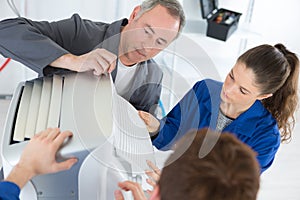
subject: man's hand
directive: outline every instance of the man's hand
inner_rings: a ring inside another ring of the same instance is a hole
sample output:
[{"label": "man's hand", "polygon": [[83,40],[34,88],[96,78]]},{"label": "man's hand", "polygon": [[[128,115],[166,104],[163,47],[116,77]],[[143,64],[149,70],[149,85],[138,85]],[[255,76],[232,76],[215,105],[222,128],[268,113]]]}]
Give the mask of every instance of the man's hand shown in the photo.
[{"label": "man's hand", "polygon": [[77,56],[70,54],[66,54],[54,61],[50,64],[51,66],[59,68],[63,68],[78,72],[93,71],[94,75],[99,75],[107,73],[110,73],[115,69],[116,65],[117,56],[114,54],[110,52],[105,49],[102,49],[98,48],[88,53],[78,56]]},{"label": "man's hand", "polygon": [[[118,186],[123,190],[127,191],[131,191],[133,196],[134,200],[147,200],[147,199],[142,189],[141,185],[135,182],[129,181],[126,181],[118,183]],[[116,190],[114,194],[116,200],[124,200],[124,197],[121,191],[120,190]]]},{"label": "man's hand", "polygon": [[35,135],[29,142],[26,146],[17,165],[13,169],[7,178],[6,181],[14,182],[21,188],[33,177],[37,175],[51,173],[55,173],[60,171],[69,169],[77,162],[77,158],[71,158],[65,161],[58,163],[55,157],[58,150],[61,146],[66,138],[71,137],[72,133],[69,131],[62,132],[57,128],[49,128]]},{"label": "man's hand", "polygon": [[159,129],[160,125],[160,122],[151,114],[147,112],[142,111],[138,111],[138,113],[140,117],[145,123],[147,127],[147,129],[150,134],[153,133],[155,135]]},{"label": "man's hand", "polygon": [[[148,184],[152,186],[154,189],[156,186],[157,182],[158,182],[161,175],[161,170],[155,165],[150,161],[148,159],[147,162],[148,166],[153,170],[146,170],[145,172],[148,176],[149,178],[146,180]],[[149,190],[147,190],[147,193],[151,196],[153,191]]]}]

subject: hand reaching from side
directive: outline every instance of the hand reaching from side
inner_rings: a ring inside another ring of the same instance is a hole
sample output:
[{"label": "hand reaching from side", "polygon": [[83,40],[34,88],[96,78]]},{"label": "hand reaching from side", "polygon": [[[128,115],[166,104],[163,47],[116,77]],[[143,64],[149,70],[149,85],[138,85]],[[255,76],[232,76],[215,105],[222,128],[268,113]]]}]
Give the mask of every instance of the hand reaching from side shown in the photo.
[{"label": "hand reaching from side", "polygon": [[[126,181],[118,183],[118,185],[122,190],[127,191],[131,191],[134,200],[147,200],[147,199],[140,184],[135,182],[129,181]],[[116,190],[114,194],[116,200],[124,200],[124,197],[121,191],[120,190]]]},{"label": "hand reaching from side", "polygon": [[17,184],[21,188],[33,177],[37,175],[45,174],[50,173],[55,173],[60,171],[69,169],[77,162],[77,158],[71,158],[59,163],[57,162],[55,157],[58,150],[63,143],[65,139],[72,136],[72,133],[69,131],[62,132],[57,128],[49,128],[35,135],[29,142],[26,146],[23,152],[19,161],[8,176],[6,180]]}]

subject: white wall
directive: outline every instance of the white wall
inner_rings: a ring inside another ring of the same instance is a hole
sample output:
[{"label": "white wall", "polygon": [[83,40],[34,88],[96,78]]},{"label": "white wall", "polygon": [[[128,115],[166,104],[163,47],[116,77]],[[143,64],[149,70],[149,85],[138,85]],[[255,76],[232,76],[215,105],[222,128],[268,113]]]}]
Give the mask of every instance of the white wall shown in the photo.
[{"label": "white wall", "polygon": [[296,0],[275,1],[269,0],[256,0],[253,15],[253,29],[260,31],[263,36],[264,40],[273,44],[280,42],[284,43],[287,47],[296,52],[300,55],[300,42],[299,38],[300,32],[299,26],[300,22],[300,14],[299,9],[300,5],[300,1]]},{"label": "white wall", "polygon": [[[49,1],[31,0],[26,0],[25,5],[20,6],[24,6],[25,16],[34,19],[39,20],[43,19],[48,20],[57,20],[70,17],[72,14],[76,13],[80,14],[84,18],[91,19],[91,20],[107,22],[111,22],[122,17],[128,17],[133,7],[141,2],[140,0],[132,0],[128,1],[122,0],[111,0],[107,1],[99,0],[53,0]],[[22,0],[14,0],[17,2],[19,1],[21,5]]]}]

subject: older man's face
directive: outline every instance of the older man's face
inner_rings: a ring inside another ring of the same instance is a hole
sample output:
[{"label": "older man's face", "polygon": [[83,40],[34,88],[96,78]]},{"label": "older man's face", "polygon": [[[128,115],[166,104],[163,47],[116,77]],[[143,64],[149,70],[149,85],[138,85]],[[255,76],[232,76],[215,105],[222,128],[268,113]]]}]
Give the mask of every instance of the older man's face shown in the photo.
[{"label": "older man's face", "polygon": [[178,33],[180,22],[179,18],[175,18],[168,13],[166,8],[162,6],[158,5],[150,10],[146,12],[141,16],[137,18],[136,15],[139,11],[139,7],[136,7],[130,17],[128,25],[123,28],[120,46],[119,51],[120,59],[124,65],[130,65],[147,60],[153,57],[166,47],[174,40]]}]

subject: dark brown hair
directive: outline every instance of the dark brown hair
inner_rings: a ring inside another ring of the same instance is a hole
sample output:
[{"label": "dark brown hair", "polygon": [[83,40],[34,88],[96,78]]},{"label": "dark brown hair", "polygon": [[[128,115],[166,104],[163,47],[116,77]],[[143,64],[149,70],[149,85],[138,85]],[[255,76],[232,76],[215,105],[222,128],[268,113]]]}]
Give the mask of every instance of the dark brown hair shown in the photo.
[{"label": "dark brown hair", "polygon": [[252,69],[256,78],[255,82],[261,90],[261,94],[267,94],[271,93],[274,94],[270,97],[262,100],[263,105],[266,107],[276,120],[281,133],[281,140],[286,141],[290,139],[292,130],[295,124],[295,118],[294,114],[298,105],[298,93],[299,63],[298,57],[293,53],[291,51],[287,50],[285,46],[281,44],[276,44],[275,46],[267,45],[260,45],[249,50],[239,57],[238,61],[244,63],[248,69]]},{"label": "dark brown hair", "polygon": [[[187,143],[187,138],[191,141],[191,145],[184,150],[178,158],[178,154],[182,149],[176,149],[167,162],[172,161],[170,164],[164,167],[160,179],[158,183],[160,191],[160,196],[162,200],[186,199],[215,200],[252,200],[256,199],[257,192],[259,188],[260,169],[254,152],[245,144],[240,141],[231,133],[222,133],[221,135],[208,129],[200,129],[202,130],[189,132],[181,139],[179,143]],[[215,144],[211,150],[204,157],[200,156],[200,149],[207,141],[208,135],[218,139],[212,140]],[[178,145],[178,148],[183,148],[184,145]],[[175,156],[177,159],[173,159]]]}]

